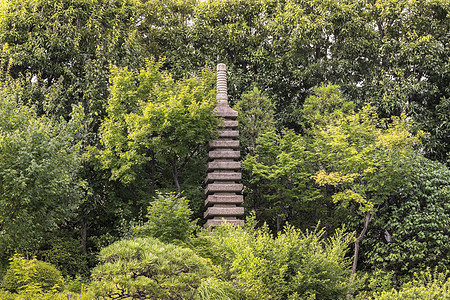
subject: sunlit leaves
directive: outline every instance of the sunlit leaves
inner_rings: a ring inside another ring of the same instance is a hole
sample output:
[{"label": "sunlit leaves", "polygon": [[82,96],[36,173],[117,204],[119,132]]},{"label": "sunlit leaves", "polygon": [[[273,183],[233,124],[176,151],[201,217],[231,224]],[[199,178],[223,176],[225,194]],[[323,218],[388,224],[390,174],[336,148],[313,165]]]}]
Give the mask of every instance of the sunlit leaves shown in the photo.
[{"label": "sunlit leaves", "polygon": [[148,61],[146,68],[136,72],[125,69],[113,68],[111,80],[112,84],[111,95],[108,101],[107,111],[108,115],[101,125],[101,140],[104,148],[100,150],[92,149],[100,160],[103,166],[111,170],[113,179],[118,179],[127,183],[135,179],[135,170],[153,159],[157,160],[159,165],[179,169],[184,162],[197,152],[199,145],[203,145],[210,140],[219,121],[213,112],[216,104],[214,86],[214,77],[211,71],[206,70],[199,76],[177,81],[172,78],[170,74],[159,72],[161,64]]}]

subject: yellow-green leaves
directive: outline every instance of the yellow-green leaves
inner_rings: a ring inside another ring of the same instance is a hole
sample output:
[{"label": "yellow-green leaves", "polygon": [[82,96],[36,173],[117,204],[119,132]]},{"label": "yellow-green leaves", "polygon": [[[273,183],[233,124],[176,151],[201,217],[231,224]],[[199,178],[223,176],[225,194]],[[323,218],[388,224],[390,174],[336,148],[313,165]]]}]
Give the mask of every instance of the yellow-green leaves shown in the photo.
[{"label": "yellow-green leaves", "polygon": [[214,85],[214,75],[210,70],[206,70],[199,76],[181,80],[175,81],[170,74],[160,72],[161,62],[148,61],[146,67],[136,72],[125,69],[113,68],[111,78],[112,86],[107,108],[107,116],[101,126],[101,140],[104,148],[100,150],[93,150],[105,168],[111,169],[112,174],[111,178],[128,183],[134,180],[136,170],[143,166],[151,160],[157,160],[159,166],[170,169],[174,167],[180,169],[183,163],[196,153],[198,146],[204,144],[211,139],[219,121],[213,112],[216,103]]},{"label": "yellow-green leaves", "polygon": [[367,105],[358,112],[344,109],[348,105],[339,95],[337,89],[324,86],[316,89],[317,96],[311,97],[306,101],[304,113],[307,119],[311,121],[310,125],[313,133],[313,150],[316,154],[319,169],[312,178],[320,185],[334,187],[337,192],[333,197],[333,201],[342,203],[346,205],[351,202],[359,204],[361,211],[369,211],[373,209],[375,203],[380,203],[391,189],[395,188],[395,181],[392,177],[397,170],[396,162],[408,156],[420,141],[421,133],[414,135],[410,132],[410,124],[406,116],[394,117],[387,121],[378,118],[373,107]]}]

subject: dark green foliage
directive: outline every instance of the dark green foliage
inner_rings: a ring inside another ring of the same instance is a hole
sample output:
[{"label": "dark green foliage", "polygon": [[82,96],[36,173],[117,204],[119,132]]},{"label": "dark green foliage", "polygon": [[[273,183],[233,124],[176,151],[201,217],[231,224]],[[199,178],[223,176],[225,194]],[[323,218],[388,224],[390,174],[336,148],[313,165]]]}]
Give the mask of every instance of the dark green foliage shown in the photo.
[{"label": "dark green foliage", "polygon": [[133,0],[121,1],[70,1],[64,0],[33,1],[7,0],[0,7],[2,15],[0,22],[0,43],[7,46],[4,50],[6,57],[11,60],[10,72],[13,77],[28,76],[30,81],[33,77],[47,87],[58,85],[53,98],[43,102],[38,99],[32,99],[39,108],[67,118],[73,104],[82,103],[88,115],[94,116],[103,110],[103,102],[107,95],[108,71],[110,63],[120,64],[124,63],[132,65],[140,58],[138,46],[134,41],[134,20],[137,15],[138,2]]},{"label": "dark green foliage", "polygon": [[142,237],[153,237],[165,242],[186,241],[195,228],[195,221],[190,221],[191,210],[190,212],[188,200],[184,197],[178,196],[174,193],[164,194],[158,192],[157,196],[148,208],[148,212],[147,216],[148,220],[143,226],[139,226],[134,228],[135,235]]},{"label": "dark green foliage", "polygon": [[37,249],[45,232],[57,229],[59,225],[70,217],[80,200],[78,171],[80,167],[80,148],[75,138],[83,115],[82,110],[75,107],[70,122],[37,116],[34,108],[17,104],[16,99],[21,96],[22,86],[15,81],[9,81],[0,86],[0,154],[0,244],[2,251],[1,255],[4,260],[17,251],[25,252]]},{"label": "dark green foliage", "polygon": [[238,111],[239,131],[239,139],[242,147],[245,151],[243,152],[254,154],[257,144],[257,139],[264,133],[275,130],[274,105],[271,99],[270,99],[255,86],[251,91],[242,94],[241,98],[233,108]]},{"label": "dark green foliage", "polygon": [[2,287],[11,292],[17,292],[23,289],[26,289],[28,285],[37,285],[42,291],[59,290],[63,290],[63,280],[60,272],[54,266],[49,263],[34,259],[30,260],[25,259],[20,256],[16,255],[11,260],[10,266],[3,279]]},{"label": "dark green foliage", "polygon": [[230,281],[245,294],[247,299],[345,299],[348,287],[349,261],[344,257],[353,236],[341,230],[327,240],[323,239],[324,230],[304,233],[290,226],[285,227],[285,231],[274,237],[270,234],[267,227],[253,229],[250,223],[245,228],[228,226],[222,226],[215,228],[213,232],[206,231],[200,234],[198,238],[192,241],[199,255],[210,258],[217,267],[218,275],[222,278]]},{"label": "dark green foliage", "polygon": [[380,206],[377,217],[368,233],[368,237],[363,246],[367,251],[365,258],[371,267],[394,271],[398,277],[412,274],[427,267],[436,268],[441,271],[449,270],[450,236],[450,170],[444,165],[429,160],[419,155],[414,155],[403,162],[403,168],[402,185],[397,192]]},{"label": "dark green foliage", "polygon": [[93,281],[92,288],[97,297],[101,296],[111,299],[130,297],[136,299],[192,299],[196,290],[201,284],[201,280],[212,275],[212,268],[206,260],[199,257],[191,250],[170,244],[165,244],[154,238],[137,238],[130,240],[121,240],[103,249],[100,253],[101,264],[93,270]]},{"label": "dark green foliage", "polygon": [[83,276],[88,276],[91,268],[97,263],[96,257],[92,254],[83,254],[80,250],[80,240],[74,238],[70,235],[66,233],[65,235],[61,234],[64,231],[60,230],[58,234],[54,232],[46,235],[45,239],[40,243],[40,247],[36,254],[38,258],[49,262],[56,266],[61,272],[63,276],[75,276],[78,274],[83,274]]}]

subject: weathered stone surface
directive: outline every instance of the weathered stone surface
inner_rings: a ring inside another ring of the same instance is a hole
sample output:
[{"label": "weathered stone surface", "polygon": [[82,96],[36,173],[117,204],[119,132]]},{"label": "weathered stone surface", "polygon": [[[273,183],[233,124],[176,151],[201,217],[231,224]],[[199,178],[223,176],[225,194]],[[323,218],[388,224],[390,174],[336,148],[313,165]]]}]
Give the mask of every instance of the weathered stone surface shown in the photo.
[{"label": "weathered stone surface", "polygon": [[205,205],[207,206],[211,206],[217,204],[232,204],[236,205],[244,203],[243,202],[243,195],[208,195],[207,199],[205,201]]},{"label": "weathered stone surface", "polygon": [[237,149],[239,146],[239,141],[237,140],[217,140],[209,142],[209,147],[212,148],[222,148]]},{"label": "weathered stone surface", "polygon": [[212,159],[219,159],[223,158],[234,159],[239,159],[240,157],[240,151],[220,150],[209,151],[209,158]]},{"label": "weathered stone surface", "polygon": [[209,218],[219,216],[219,217],[236,216],[242,216],[244,213],[244,208],[242,207],[231,207],[233,206],[227,207],[221,207],[211,206],[213,207],[208,207],[204,215],[205,218]]},{"label": "weathered stone surface", "polygon": [[233,219],[223,218],[219,219],[213,218],[215,219],[208,219],[205,225],[204,226],[205,228],[212,227],[219,225],[225,222],[226,223],[237,226],[240,226],[244,224],[244,222],[243,220]]},{"label": "weathered stone surface", "polygon": [[238,138],[239,136],[239,131],[235,130],[219,130],[219,138]]},{"label": "weathered stone surface", "polygon": [[219,128],[237,128],[238,126],[238,121],[228,120],[224,120],[222,124],[219,125]]},{"label": "weathered stone surface", "polygon": [[221,162],[215,161],[213,161],[208,163],[208,171],[221,170],[239,170],[241,166],[241,164],[240,162],[228,161]]},{"label": "weathered stone surface", "polygon": [[239,114],[228,105],[227,85],[226,74],[226,66],[220,63],[217,67],[217,96],[218,104],[215,109],[216,114],[224,119],[221,125],[219,125],[219,136],[217,140],[209,143],[210,149],[209,153],[208,174],[205,180],[208,184],[205,192],[208,196],[205,204],[207,209],[203,216],[208,219],[205,227],[215,226],[223,222],[227,222],[236,225],[240,225],[244,222],[235,218],[244,215],[244,208],[236,206],[244,202],[242,193],[243,185],[238,182],[243,178],[239,171],[241,164],[238,160],[240,157],[238,136],[239,138],[238,122],[235,120]]},{"label": "weathered stone surface", "polygon": [[234,193],[238,193],[242,192],[243,186],[242,184],[232,183],[211,183],[210,185],[209,183],[205,191],[206,194],[216,193],[227,192]]},{"label": "weathered stone surface", "polygon": [[230,107],[227,105],[218,105],[214,110],[214,111],[218,116],[226,118],[236,119],[238,116],[238,112],[234,110]]},{"label": "weathered stone surface", "polygon": [[242,174],[239,172],[213,172],[207,174],[206,182],[221,181],[238,181],[242,179]]}]

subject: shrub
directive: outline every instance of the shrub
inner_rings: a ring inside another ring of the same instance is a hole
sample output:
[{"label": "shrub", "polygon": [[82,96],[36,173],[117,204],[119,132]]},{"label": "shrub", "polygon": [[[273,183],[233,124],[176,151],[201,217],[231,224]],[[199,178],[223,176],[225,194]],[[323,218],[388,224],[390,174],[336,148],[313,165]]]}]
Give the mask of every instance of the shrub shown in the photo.
[{"label": "shrub", "polygon": [[243,228],[224,225],[215,228],[212,232],[204,231],[200,233],[197,239],[193,240],[193,245],[200,255],[210,258],[217,265],[218,275],[222,278],[247,291],[247,298],[254,299],[345,299],[349,287],[350,263],[344,256],[353,237],[341,230],[327,240],[322,239],[325,231],[321,230],[304,233],[290,226],[286,227],[284,231],[275,237],[271,235],[266,227],[255,229],[249,226]]},{"label": "shrub", "polygon": [[405,284],[398,290],[393,289],[390,291],[384,291],[376,294],[374,298],[369,298],[375,300],[399,300],[420,299],[433,300],[450,299],[450,279],[448,276],[449,272],[443,273],[437,273],[433,274],[428,270],[415,275],[415,279]]},{"label": "shrub", "polygon": [[137,238],[132,240],[121,240],[101,250],[100,255],[101,264],[93,270],[93,280],[91,287],[97,297],[108,297],[116,299],[122,299],[128,297],[135,299],[192,299],[202,280],[212,274],[212,268],[206,260],[197,256],[192,250],[183,248],[172,244],[166,244],[154,238]]},{"label": "shrub", "polygon": [[203,279],[200,286],[197,290],[196,297],[195,299],[202,300],[231,300],[246,299],[245,292],[244,290],[239,289],[231,283],[226,281],[223,281],[213,277]]},{"label": "shrub", "polygon": [[134,230],[136,236],[141,237],[154,237],[166,242],[172,242],[177,240],[181,241],[185,241],[193,231],[196,223],[190,220],[191,210],[190,212],[188,200],[184,197],[181,197],[173,193],[164,194],[158,193],[156,198],[148,208],[148,212],[147,216],[148,220],[143,226],[135,227]]},{"label": "shrub", "polygon": [[63,286],[63,280],[60,272],[52,265],[48,263],[34,259],[30,260],[25,259],[19,255],[15,255],[11,260],[10,266],[3,279],[3,288],[11,292],[17,292],[21,290],[29,288],[31,285],[43,291],[62,290]]}]

